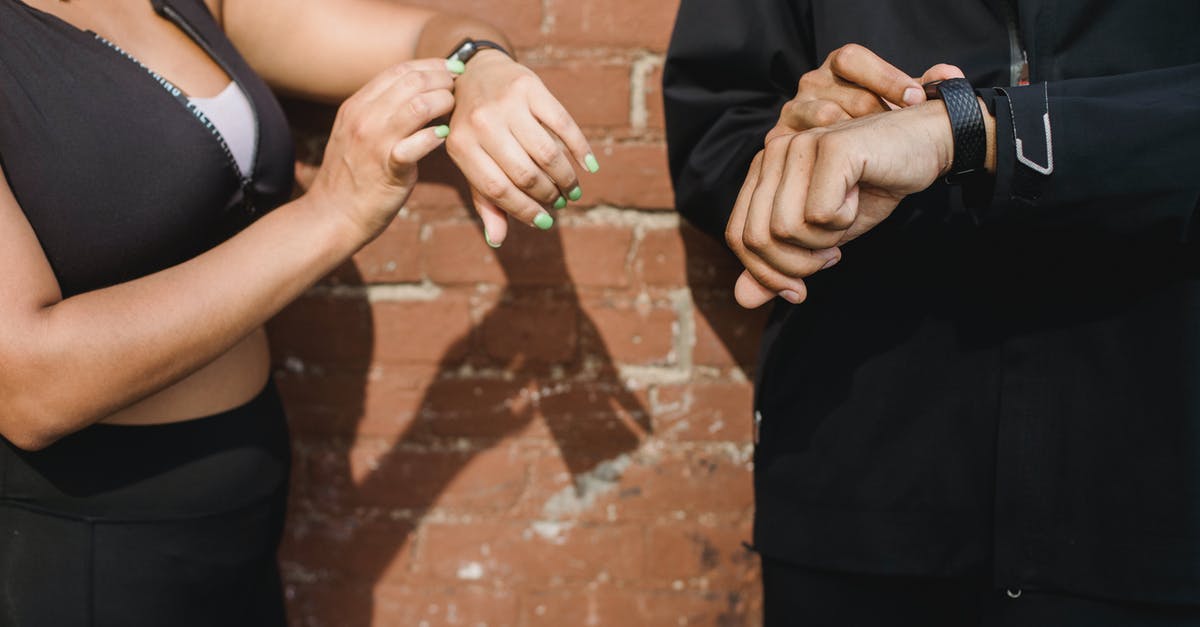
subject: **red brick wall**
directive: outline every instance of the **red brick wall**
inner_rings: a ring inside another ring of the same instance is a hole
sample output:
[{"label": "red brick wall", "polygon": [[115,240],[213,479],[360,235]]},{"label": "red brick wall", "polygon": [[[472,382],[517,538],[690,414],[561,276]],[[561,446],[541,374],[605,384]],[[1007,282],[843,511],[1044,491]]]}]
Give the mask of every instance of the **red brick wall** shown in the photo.
[{"label": "red brick wall", "polygon": [[422,168],[422,185],[398,219],[376,243],[282,314],[272,325],[278,377],[293,422],[296,471],[282,560],[292,624],[308,626],[424,625],[553,626],[756,625],[759,600],[756,559],[743,548],[752,516],[749,364],[753,361],[762,316],[738,311],[729,292],[737,269],[718,246],[683,225],[670,208],[659,78],[677,1],[619,0],[467,0],[457,5],[505,28],[525,61],[538,71],[587,129],[604,169],[584,179],[584,202],[558,214],[555,229],[544,233],[516,225],[502,250],[487,248],[456,173],[441,153]]}]

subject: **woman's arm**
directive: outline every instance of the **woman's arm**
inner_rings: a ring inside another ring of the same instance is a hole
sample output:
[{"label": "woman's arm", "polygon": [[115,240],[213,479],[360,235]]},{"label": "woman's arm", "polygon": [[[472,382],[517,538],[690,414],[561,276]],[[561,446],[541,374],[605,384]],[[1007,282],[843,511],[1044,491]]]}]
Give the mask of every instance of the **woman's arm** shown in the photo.
[{"label": "woman's arm", "polygon": [[384,0],[215,0],[210,6],[221,19],[227,34],[254,69],[273,87],[282,92],[318,102],[340,103],[385,69],[400,62],[420,58],[444,58],[466,37],[492,40],[511,48],[503,33],[481,21]]},{"label": "woman's arm", "polygon": [[343,105],[331,136],[327,159],[307,196],[271,212],[230,240],[185,263],[129,282],[63,299],[56,279],[31,227],[7,183],[0,178],[0,307],[0,434],[21,448],[38,449],[175,383],[224,353],[382,230],[398,212],[416,180],[416,162],[442,143],[435,130],[424,126],[453,108],[452,78],[441,59],[414,63],[382,74]]},{"label": "woman's arm", "polygon": [[[583,196],[577,172],[598,170],[599,166],[587,140],[571,116],[532,71],[495,50],[484,50],[468,63],[456,89],[457,102],[446,149],[470,184],[476,208],[480,212],[489,244],[499,246],[507,236],[507,214],[528,225],[548,230],[554,221],[549,211]],[[226,31],[254,68],[275,88],[310,99],[337,102],[390,65],[413,58],[445,57],[465,38],[493,40],[511,50],[511,45],[501,32],[481,20],[402,5],[388,0],[219,0],[215,13],[223,18]]]}]

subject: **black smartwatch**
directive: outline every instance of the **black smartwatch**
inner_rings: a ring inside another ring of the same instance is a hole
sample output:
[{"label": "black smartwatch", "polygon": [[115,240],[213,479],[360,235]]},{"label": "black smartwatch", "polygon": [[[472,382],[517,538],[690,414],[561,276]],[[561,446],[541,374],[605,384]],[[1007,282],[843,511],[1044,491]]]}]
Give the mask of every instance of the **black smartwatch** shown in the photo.
[{"label": "black smartwatch", "polygon": [[948,184],[957,185],[974,181],[985,172],[987,137],[983,114],[974,89],[966,79],[954,78],[930,83],[923,85],[927,99],[939,99],[945,102],[953,135],[954,157],[950,172],[945,179]]},{"label": "black smartwatch", "polygon": [[499,44],[488,40],[477,40],[468,38],[462,41],[447,57],[448,62],[456,62],[461,64],[461,67],[465,68],[465,64],[481,51],[487,49],[491,49],[496,50],[515,60],[515,58],[509,51]]}]

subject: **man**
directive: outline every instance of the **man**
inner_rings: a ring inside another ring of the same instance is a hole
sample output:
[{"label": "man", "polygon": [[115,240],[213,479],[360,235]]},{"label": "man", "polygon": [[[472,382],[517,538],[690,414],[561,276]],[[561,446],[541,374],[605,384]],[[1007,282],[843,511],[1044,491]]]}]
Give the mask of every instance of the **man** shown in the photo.
[{"label": "man", "polygon": [[735,294],[748,307],[778,297],[764,337],[756,393],[756,547],[763,557],[767,625],[1200,625],[1200,266],[1193,218],[1200,207],[1200,4],[1068,1],[683,0],[664,76],[672,173],[682,214],[728,244],[746,267]]}]

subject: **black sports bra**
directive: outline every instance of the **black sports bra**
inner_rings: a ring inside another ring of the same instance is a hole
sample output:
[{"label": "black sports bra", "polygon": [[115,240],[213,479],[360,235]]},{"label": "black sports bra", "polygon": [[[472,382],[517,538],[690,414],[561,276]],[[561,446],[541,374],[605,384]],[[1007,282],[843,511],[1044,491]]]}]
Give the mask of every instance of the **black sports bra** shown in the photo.
[{"label": "black sports bra", "polygon": [[256,158],[249,177],[243,177],[218,131],[174,87],[101,38],[17,0],[0,0],[0,160],[15,196],[36,233],[66,297],[138,278],[186,261],[227,239],[262,213],[287,201],[292,190],[294,166],[291,136],[283,112],[271,91],[235,50],[201,0],[150,0],[158,14],[175,23],[204,49],[246,93],[254,109],[259,129]]}]

